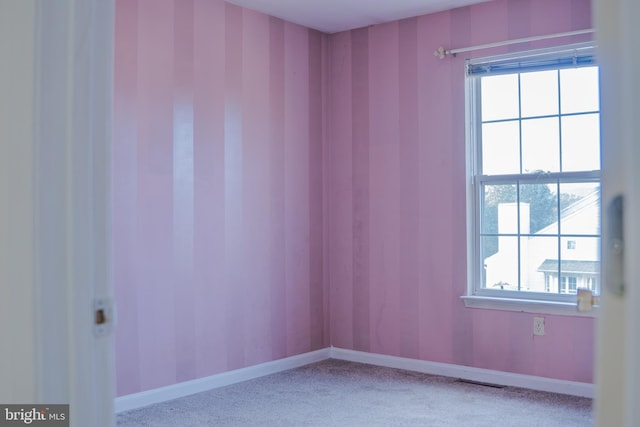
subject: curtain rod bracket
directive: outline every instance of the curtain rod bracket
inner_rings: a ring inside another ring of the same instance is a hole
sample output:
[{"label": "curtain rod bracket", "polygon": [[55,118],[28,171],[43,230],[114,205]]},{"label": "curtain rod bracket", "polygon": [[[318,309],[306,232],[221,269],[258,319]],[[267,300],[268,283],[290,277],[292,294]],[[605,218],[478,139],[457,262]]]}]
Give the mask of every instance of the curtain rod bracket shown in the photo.
[{"label": "curtain rod bracket", "polygon": [[441,45],[438,49],[433,52],[434,56],[438,57],[440,59],[444,59],[447,54],[449,54],[449,52],[445,50]]}]

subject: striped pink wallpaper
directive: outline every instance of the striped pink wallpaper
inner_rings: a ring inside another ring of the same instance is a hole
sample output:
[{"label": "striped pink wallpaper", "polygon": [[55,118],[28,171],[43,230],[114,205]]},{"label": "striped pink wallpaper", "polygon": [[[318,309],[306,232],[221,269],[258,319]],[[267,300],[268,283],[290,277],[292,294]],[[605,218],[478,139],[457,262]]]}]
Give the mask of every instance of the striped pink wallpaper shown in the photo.
[{"label": "striped pink wallpaper", "polygon": [[[546,315],[547,335],[533,338],[531,314],[465,308],[460,298],[466,290],[464,56],[442,60],[433,57],[434,49],[464,47],[516,38],[590,28],[590,2],[586,0],[501,0],[337,34],[330,36],[329,173],[325,181],[330,197],[328,248],[330,266],[331,344],[336,347],[570,380],[592,382],[594,319]],[[543,41],[474,53],[481,56],[585,39]]]},{"label": "striped pink wallpaper", "polygon": [[[113,167],[113,242],[114,284],[119,313],[116,341],[117,395],[125,395],[330,346],[577,381],[592,382],[594,319],[546,315],[546,336],[533,338],[531,314],[466,309],[459,297],[465,291],[464,57],[439,60],[431,54],[438,47],[461,47],[507,39],[590,27],[590,0],[500,0],[328,36],[217,0],[116,0],[116,32]],[[550,45],[556,40],[477,52],[481,55]]]},{"label": "striped pink wallpaper", "polygon": [[324,36],[320,33],[216,0],[118,0],[116,4],[116,29],[113,170],[113,230],[114,288],[119,308],[119,325],[116,335],[117,395],[124,395],[323,348],[329,345],[323,271],[323,195],[321,66]]}]

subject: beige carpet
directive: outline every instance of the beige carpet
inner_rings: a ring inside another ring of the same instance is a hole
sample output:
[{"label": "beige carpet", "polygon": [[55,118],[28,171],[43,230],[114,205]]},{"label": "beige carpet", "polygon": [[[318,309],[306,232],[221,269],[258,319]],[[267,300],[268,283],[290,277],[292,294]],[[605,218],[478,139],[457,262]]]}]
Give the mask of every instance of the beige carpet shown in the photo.
[{"label": "beige carpet", "polygon": [[592,400],[510,387],[496,388],[466,383],[450,378],[336,360],[328,360],[319,363],[230,386],[119,414],[117,418],[118,426],[397,426],[425,426],[550,427],[593,426]]}]

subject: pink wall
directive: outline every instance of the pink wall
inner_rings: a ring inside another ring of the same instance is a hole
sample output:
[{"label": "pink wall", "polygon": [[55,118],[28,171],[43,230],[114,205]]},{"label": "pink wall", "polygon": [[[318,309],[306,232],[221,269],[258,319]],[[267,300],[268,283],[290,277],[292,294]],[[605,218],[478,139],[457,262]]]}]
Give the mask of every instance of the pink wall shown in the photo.
[{"label": "pink wall", "polygon": [[[113,171],[113,233],[114,286],[119,309],[116,349],[117,394],[124,395],[331,346],[577,381],[592,381],[593,319],[546,316],[546,337],[532,337],[532,314],[466,309],[459,297],[465,290],[464,85],[463,58],[434,59],[432,53],[438,46],[455,47],[590,27],[589,0],[525,0],[497,1],[328,36],[217,0],[116,0],[116,28]],[[481,52],[488,55],[510,49],[504,48]],[[548,41],[524,47],[549,45]]]},{"label": "pink wall", "polygon": [[[439,60],[432,55],[436,47],[456,48],[535,35],[590,28],[590,0],[503,0],[341,33],[330,36],[329,157],[328,168],[329,219],[328,250],[330,267],[331,343],[335,347],[577,381],[592,382],[594,319],[546,315],[546,336],[532,336],[532,314],[465,308],[460,298],[466,290],[464,56]],[[585,38],[539,42],[475,53],[480,56],[515,50],[581,41]]]},{"label": "pink wall", "polygon": [[119,326],[116,333],[117,395],[124,395],[323,348],[329,344],[323,274],[323,209],[322,130],[321,62],[325,35],[216,0],[117,0],[116,5],[116,32],[113,167],[113,234],[114,284],[119,310]]}]

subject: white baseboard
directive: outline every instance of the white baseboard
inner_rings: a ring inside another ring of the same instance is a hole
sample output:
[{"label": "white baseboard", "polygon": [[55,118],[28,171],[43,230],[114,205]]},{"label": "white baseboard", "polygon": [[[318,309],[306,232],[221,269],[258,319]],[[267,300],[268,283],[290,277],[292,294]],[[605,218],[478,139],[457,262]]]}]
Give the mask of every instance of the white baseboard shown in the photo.
[{"label": "white baseboard", "polygon": [[116,413],[132,410],[205,391],[257,378],[324,360],[330,358],[331,348],[326,348],[320,350],[285,358],[210,376],[128,395],[117,397],[114,403]]},{"label": "white baseboard", "polygon": [[401,369],[474,381],[499,385],[518,387],[542,391],[558,393],[576,396],[593,398],[595,393],[594,385],[590,383],[560,380],[529,375],[519,374],[451,364],[434,362],[349,350],[332,347],[330,353],[330,358]]},{"label": "white baseboard", "polygon": [[331,358],[336,359],[444,376],[499,385],[518,387],[577,396],[593,398],[595,393],[594,385],[590,383],[575,382],[471,367],[356,351],[331,347],[303,354],[193,380],[128,395],[117,397],[114,403],[116,413],[132,410],[186,396],[292,369]]}]

